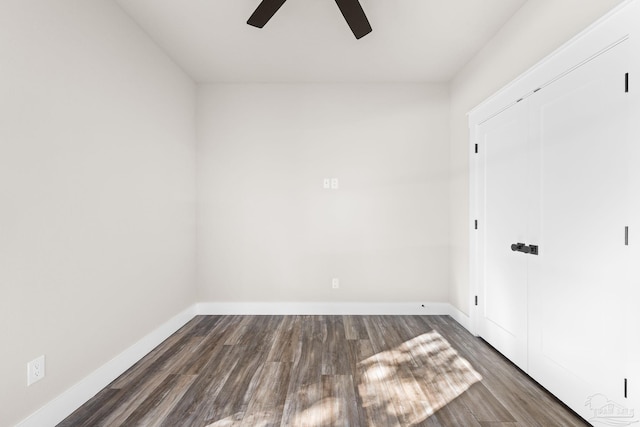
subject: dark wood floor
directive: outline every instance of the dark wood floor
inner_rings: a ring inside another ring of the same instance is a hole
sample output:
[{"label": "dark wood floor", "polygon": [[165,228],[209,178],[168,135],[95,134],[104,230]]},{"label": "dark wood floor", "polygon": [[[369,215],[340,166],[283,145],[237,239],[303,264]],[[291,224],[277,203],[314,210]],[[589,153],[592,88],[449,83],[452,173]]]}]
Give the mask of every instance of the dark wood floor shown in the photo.
[{"label": "dark wood floor", "polygon": [[581,426],[588,425],[481,340],[474,337],[448,316],[197,316],[125,373],[66,419],[58,426],[198,426],[219,427],[242,426],[431,426],[497,427],[524,426]]}]

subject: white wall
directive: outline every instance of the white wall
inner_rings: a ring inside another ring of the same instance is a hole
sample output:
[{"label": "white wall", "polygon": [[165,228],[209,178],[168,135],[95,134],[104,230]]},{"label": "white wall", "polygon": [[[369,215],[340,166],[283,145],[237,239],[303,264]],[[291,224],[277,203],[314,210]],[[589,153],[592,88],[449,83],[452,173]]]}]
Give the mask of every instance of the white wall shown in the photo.
[{"label": "white wall", "polygon": [[[444,85],[211,85],[202,88],[199,101],[198,184],[198,284],[200,301],[321,301],[376,302],[447,301],[449,277],[448,94]],[[323,190],[324,177],[340,178],[340,190]],[[341,289],[331,290],[331,277],[340,277]]]},{"label": "white wall", "polygon": [[[13,425],[195,301],[195,125],[195,85],[151,43],[111,0],[3,0],[0,4],[0,354],[0,426]],[[26,362],[42,354],[47,356],[47,375],[41,382],[26,387]]]},{"label": "white wall", "polygon": [[594,0],[586,2],[581,0],[536,0],[527,2],[473,60],[464,67],[451,82],[451,120],[450,124],[451,150],[451,184],[450,188],[451,230],[451,271],[450,296],[452,304],[469,315],[470,296],[469,289],[469,232],[470,228],[469,207],[469,133],[466,113],[478,104],[549,54],[619,3],[619,0]]}]

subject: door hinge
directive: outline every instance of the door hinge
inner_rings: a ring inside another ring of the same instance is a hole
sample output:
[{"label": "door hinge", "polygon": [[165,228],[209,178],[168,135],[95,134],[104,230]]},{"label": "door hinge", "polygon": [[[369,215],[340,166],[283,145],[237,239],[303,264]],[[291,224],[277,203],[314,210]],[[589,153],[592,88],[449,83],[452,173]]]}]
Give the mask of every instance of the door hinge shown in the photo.
[{"label": "door hinge", "polygon": [[478,306],[478,297],[476,294],[475,299],[475,306]]},{"label": "door hinge", "polygon": [[624,380],[624,398],[627,398],[628,382],[626,378]]},{"label": "door hinge", "polygon": [[629,91],[629,73],[626,73],[625,76],[625,93],[628,93]]},{"label": "door hinge", "polygon": [[474,222],[474,227],[477,231],[478,227],[478,222],[477,218]]},{"label": "door hinge", "polygon": [[478,145],[476,142],[475,147],[475,153],[477,154],[479,150]]},{"label": "door hinge", "polygon": [[629,246],[629,227],[627,226],[625,226],[625,246]]}]

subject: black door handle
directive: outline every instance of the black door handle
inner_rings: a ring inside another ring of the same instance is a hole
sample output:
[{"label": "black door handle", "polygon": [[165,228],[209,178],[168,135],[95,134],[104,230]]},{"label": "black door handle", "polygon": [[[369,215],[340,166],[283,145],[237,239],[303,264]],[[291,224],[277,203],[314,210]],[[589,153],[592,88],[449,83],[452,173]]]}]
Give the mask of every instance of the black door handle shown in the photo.
[{"label": "black door handle", "polygon": [[523,248],[523,247],[527,246],[523,243],[516,243],[511,245],[511,250],[514,251],[519,251],[521,252]]},{"label": "black door handle", "polygon": [[511,245],[511,250],[514,251],[522,252],[526,254],[538,255],[538,246],[534,245],[527,245],[523,243],[516,243]]}]

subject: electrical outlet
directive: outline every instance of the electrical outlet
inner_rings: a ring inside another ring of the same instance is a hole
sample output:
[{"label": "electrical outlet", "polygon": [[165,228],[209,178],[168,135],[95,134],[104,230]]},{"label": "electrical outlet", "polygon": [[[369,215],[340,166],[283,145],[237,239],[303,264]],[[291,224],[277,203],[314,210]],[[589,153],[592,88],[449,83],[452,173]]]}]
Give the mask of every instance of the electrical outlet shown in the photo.
[{"label": "electrical outlet", "polygon": [[339,289],[340,285],[339,280],[338,278],[333,278],[332,281],[332,288],[335,289]]},{"label": "electrical outlet", "polygon": [[339,182],[338,178],[332,178],[330,182],[330,185],[331,189],[338,189],[339,187]]},{"label": "electrical outlet", "polygon": [[29,386],[45,377],[45,356],[43,355],[38,357],[27,364],[27,385]]}]

